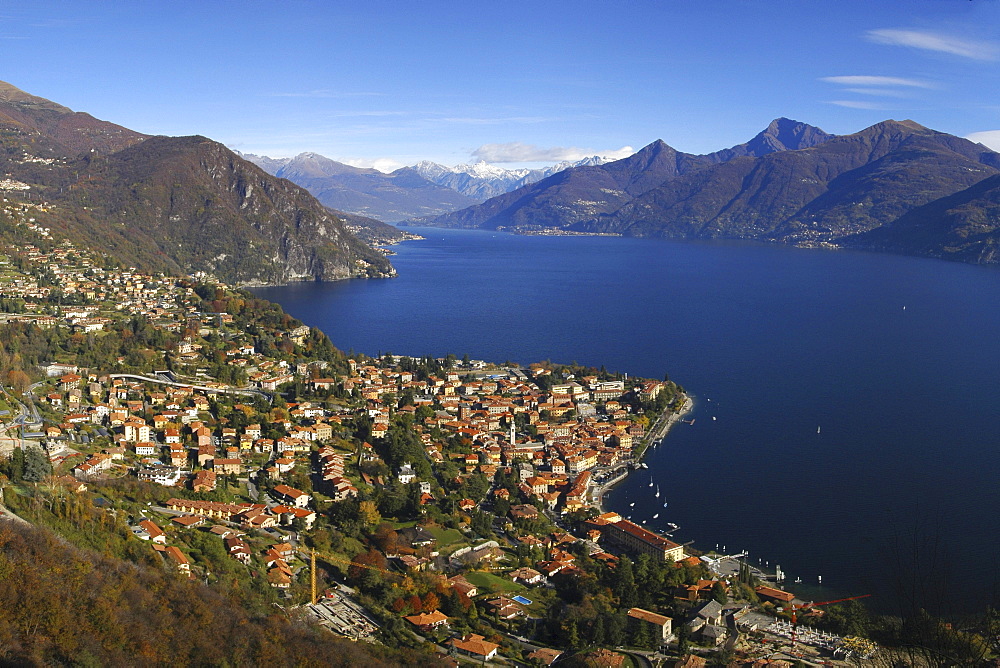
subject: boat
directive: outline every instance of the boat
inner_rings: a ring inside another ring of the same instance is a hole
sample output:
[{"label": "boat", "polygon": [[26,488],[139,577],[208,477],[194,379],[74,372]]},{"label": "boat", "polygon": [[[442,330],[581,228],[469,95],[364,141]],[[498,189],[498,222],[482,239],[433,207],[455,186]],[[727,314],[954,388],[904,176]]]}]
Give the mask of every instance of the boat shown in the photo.
[{"label": "boat", "polygon": [[658,513],[657,513],[652,516],[652,519],[657,519],[659,515]]},{"label": "boat", "polygon": [[717,420],[716,416],[712,416],[712,420],[715,421]]},{"label": "boat", "polygon": [[639,467],[643,469],[648,469],[649,467],[647,466],[649,465],[644,462],[643,462],[639,464]]},{"label": "boat", "polygon": [[636,502],[632,502],[631,504],[630,502],[630,507],[634,507],[635,503]]},{"label": "boat", "polygon": [[664,502],[663,507],[666,508],[668,504],[667,502]]},{"label": "boat", "polygon": [[655,498],[659,498],[660,496],[660,490],[658,486],[657,487],[655,495]]},{"label": "boat", "polygon": [[821,428],[819,425],[817,428],[817,434],[819,434],[821,429]]}]

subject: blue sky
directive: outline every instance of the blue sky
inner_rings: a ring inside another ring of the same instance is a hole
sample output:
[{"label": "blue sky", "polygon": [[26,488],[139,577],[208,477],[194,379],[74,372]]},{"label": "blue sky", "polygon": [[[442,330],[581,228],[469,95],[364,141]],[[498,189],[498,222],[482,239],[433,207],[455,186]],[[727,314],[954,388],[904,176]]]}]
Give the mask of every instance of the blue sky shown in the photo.
[{"label": "blue sky", "polygon": [[259,1],[225,2],[41,2],[0,0],[0,79],[31,93],[148,134],[203,134],[241,151],[281,157],[309,150],[352,164],[389,168],[428,159],[450,165],[484,158],[510,167],[593,155],[623,155],[660,138],[684,152],[702,153],[744,142],[780,115],[807,122],[837,134],[851,133],[887,118],[910,119],[937,130],[989,141],[1000,150],[1000,2],[996,0],[803,0],[611,2],[367,2]]}]

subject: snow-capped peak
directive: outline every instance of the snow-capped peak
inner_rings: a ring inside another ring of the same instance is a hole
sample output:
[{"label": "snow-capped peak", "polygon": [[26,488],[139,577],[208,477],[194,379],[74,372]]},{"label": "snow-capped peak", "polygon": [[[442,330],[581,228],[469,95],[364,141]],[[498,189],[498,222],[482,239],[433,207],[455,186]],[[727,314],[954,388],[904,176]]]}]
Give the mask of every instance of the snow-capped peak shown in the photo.
[{"label": "snow-capped peak", "polygon": [[603,164],[612,160],[599,156],[594,156],[577,161],[565,161],[549,167],[540,169],[508,169],[483,161],[472,164],[462,164],[450,167],[427,161],[423,161],[414,165],[413,169],[432,182],[448,187],[468,196],[484,200],[540,180],[571,167]]}]

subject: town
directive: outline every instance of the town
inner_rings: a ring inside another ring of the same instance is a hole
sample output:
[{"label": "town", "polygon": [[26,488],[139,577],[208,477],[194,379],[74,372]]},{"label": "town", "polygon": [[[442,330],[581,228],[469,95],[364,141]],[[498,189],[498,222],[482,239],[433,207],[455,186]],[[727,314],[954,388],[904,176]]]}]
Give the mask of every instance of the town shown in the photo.
[{"label": "town", "polygon": [[775,621],[809,616],[822,626],[822,613],[721,555],[705,555],[600,506],[603,491],[641,465],[642,456],[692,406],[676,383],[545,361],[525,366],[461,358],[344,355],[321,333],[282,313],[279,308],[207,276],[169,277],[121,267],[38,226],[33,215],[46,204],[4,202],[15,243],[0,249],[0,325],[7,332],[0,362],[0,450],[4,518],[49,527],[77,544],[220,588],[237,581],[261,601],[353,639],[419,648],[443,660],[549,665],[567,653],[585,653],[600,665],[725,665],[740,658],[757,666],[807,658],[840,661],[868,656],[876,649],[867,641]]}]

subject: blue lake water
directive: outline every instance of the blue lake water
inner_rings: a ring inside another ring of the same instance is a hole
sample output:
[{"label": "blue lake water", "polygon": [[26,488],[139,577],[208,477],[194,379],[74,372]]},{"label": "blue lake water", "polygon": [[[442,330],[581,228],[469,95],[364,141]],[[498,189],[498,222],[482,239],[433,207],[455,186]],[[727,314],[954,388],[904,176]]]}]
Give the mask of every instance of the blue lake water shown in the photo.
[{"label": "blue lake water", "polygon": [[[609,496],[608,506],[652,526],[681,525],[674,538],[704,550],[749,551],[751,562],[779,563],[791,582],[801,576],[804,595],[817,601],[870,592],[874,604],[887,609],[913,601],[942,611],[979,609],[996,590],[1000,452],[1000,271],[992,268],[886,255],[725,242],[687,242],[588,237],[523,237],[492,232],[421,229],[427,239],[395,246],[398,279],[298,285],[255,290],[307,323],[322,328],[339,348],[373,354],[456,355],[490,360],[578,362],[647,377],[669,376],[693,394],[695,425],[676,425],[666,443],[648,456],[649,471],[633,475]],[[659,485],[662,498],[654,500],[650,480]]]}]

